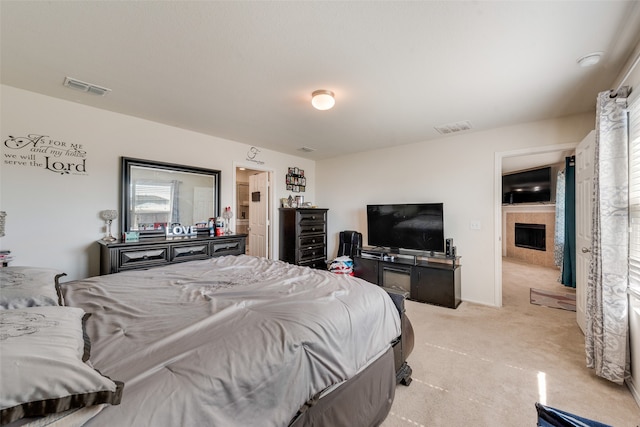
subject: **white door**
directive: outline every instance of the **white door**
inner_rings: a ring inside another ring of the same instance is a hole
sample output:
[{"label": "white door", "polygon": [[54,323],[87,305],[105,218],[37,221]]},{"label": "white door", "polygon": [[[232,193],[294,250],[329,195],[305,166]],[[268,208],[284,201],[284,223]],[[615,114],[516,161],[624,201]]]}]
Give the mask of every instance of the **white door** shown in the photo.
[{"label": "white door", "polygon": [[268,216],[269,200],[269,189],[268,172],[263,172],[249,176],[249,254],[255,256],[268,257],[268,240],[269,220]]},{"label": "white door", "polygon": [[576,214],[576,316],[577,322],[583,333],[585,332],[586,287],[588,278],[591,249],[592,225],[591,221],[592,215],[592,199],[594,167],[595,133],[593,130],[576,148],[575,162]]}]

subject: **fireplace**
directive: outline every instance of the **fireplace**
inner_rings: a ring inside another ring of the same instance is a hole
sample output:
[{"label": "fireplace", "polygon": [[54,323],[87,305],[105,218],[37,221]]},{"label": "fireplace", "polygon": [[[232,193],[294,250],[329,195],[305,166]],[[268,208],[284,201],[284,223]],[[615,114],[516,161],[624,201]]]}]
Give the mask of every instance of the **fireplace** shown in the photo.
[{"label": "fireplace", "polygon": [[[515,259],[531,264],[553,268],[557,268],[554,257],[555,211],[555,206],[538,206],[525,208],[520,206],[516,208],[508,206],[503,208],[504,213],[503,226],[503,256],[509,257]],[[530,224],[535,228],[542,228],[541,225],[544,225],[544,245],[545,249],[532,249],[531,246],[542,247],[541,238],[542,230],[530,230]],[[521,235],[522,231],[526,234],[531,231],[539,236],[532,241],[522,241],[523,237]],[[518,244],[516,247],[516,229],[518,229]],[[524,224],[525,230],[520,230]]]},{"label": "fireplace", "polygon": [[515,246],[518,247],[532,249],[542,251],[546,251],[546,228],[545,224],[515,223]]}]

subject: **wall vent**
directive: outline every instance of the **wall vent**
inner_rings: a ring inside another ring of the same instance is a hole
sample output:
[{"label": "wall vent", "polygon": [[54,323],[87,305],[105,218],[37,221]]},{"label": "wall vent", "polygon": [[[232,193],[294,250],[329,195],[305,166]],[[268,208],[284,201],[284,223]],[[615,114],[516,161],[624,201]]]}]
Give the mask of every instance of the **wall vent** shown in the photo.
[{"label": "wall vent", "polygon": [[316,149],[308,147],[302,147],[297,150],[303,152],[308,153],[316,151]]},{"label": "wall vent", "polygon": [[66,77],[64,82],[64,86],[74,89],[98,95],[103,96],[112,90],[107,88],[102,87],[75,79],[74,78]]},{"label": "wall vent", "polygon": [[441,134],[446,135],[463,131],[471,130],[473,127],[470,121],[461,121],[458,122],[437,126],[434,128]]}]

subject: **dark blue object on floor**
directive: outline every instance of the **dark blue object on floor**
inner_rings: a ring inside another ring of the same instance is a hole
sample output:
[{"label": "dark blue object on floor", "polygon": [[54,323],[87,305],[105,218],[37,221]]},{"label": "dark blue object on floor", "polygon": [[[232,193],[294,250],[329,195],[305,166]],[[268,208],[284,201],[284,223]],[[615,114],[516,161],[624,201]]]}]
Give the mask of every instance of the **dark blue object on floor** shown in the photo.
[{"label": "dark blue object on floor", "polygon": [[573,414],[537,403],[535,405],[538,415],[538,420],[537,425],[541,427],[612,427],[612,426],[577,416]]}]

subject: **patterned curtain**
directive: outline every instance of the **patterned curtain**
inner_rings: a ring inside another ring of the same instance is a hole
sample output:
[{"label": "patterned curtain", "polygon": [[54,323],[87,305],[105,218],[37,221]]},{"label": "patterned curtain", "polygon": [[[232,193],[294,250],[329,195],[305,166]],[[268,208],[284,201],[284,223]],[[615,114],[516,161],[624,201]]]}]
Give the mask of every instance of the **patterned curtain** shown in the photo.
[{"label": "patterned curtain", "polygon": [[180,181],[176,180],[171,180],[171,218],[173,222],[181,224],[180,211],[179,200],[180,202]]},{"label": "patterned curtain", "polygon": [[626,103],[628,87],[616,93],[611,91],[601,92],[598,96],[597,103],[594,186],[593,191],[592,240],[591,257],[586,294],[586,332],[585,343],[587,367],[595,369],[597,375],[621,385],[630,374],[627,286],[628,280],[628,134]]},{"label": "patterned curtain", "polygon": [[565,169],[559,171],[557,175],[556,188],[556,203],[554,247],[554,262],[556,266],[560,268],[560,274],[558,280],[560,283],[562,279],[562,272],[564,252],[565,226]]}]

